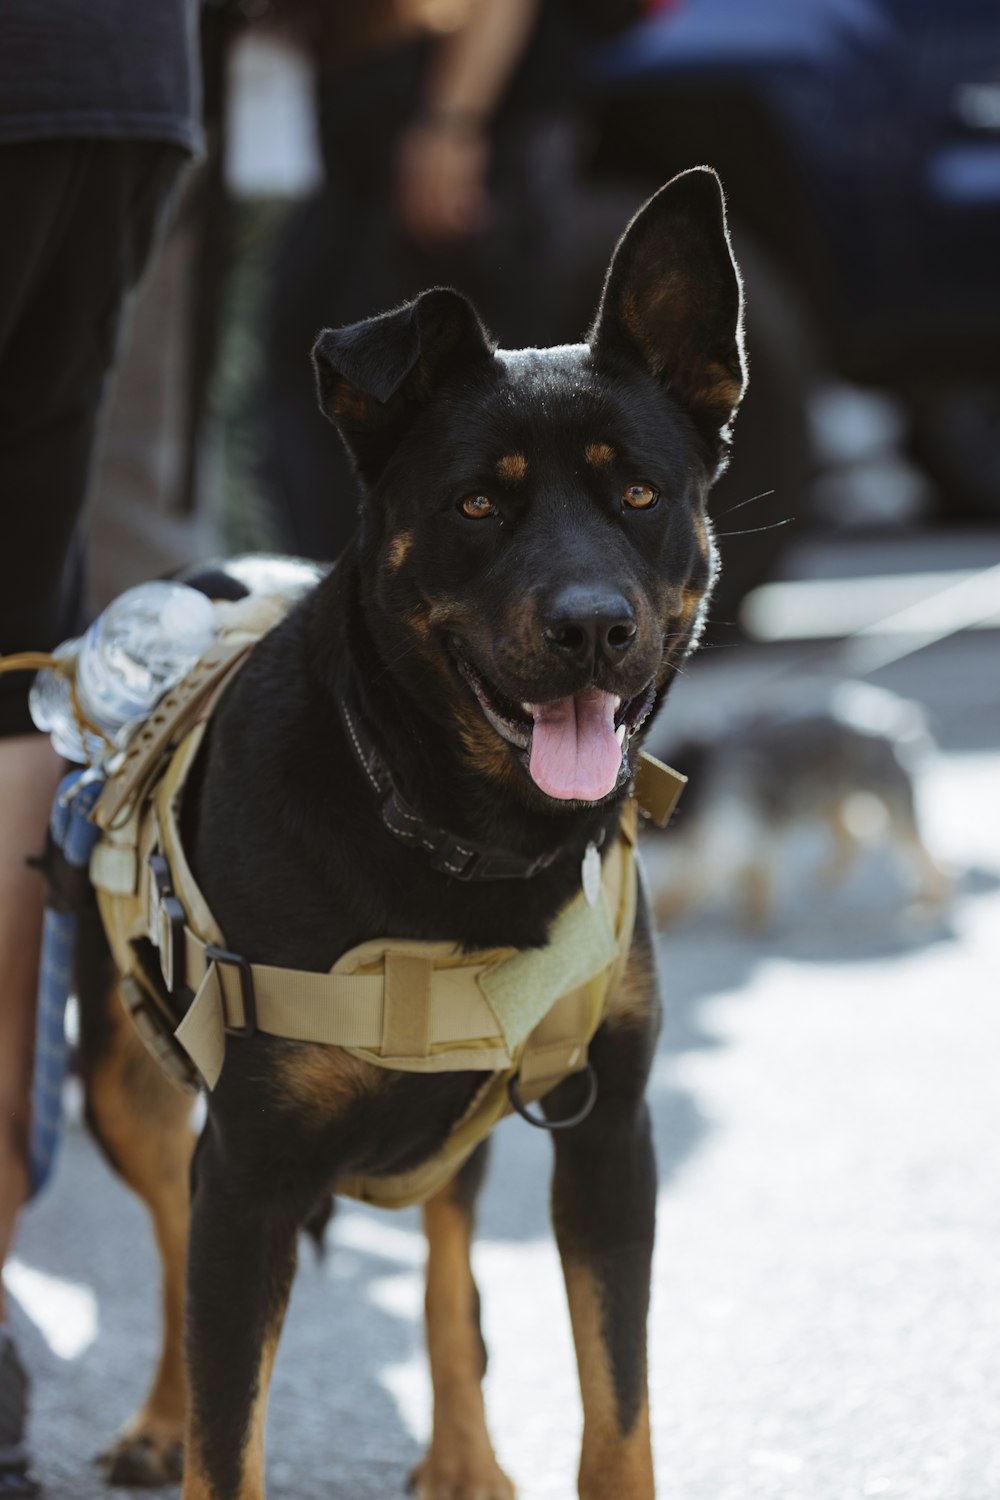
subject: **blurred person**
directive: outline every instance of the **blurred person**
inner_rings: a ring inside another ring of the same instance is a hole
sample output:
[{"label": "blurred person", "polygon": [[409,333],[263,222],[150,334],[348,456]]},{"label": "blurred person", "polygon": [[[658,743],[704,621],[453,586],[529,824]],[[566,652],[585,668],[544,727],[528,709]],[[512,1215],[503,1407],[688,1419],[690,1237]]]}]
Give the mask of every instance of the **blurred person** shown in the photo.
[{"label": "blurred person", "polygon": [[[431,283],[456,285],[475,299],[493,333],[506,345],[557,342],[565,336],[559,281],[572,239],[574,57],[572,11],[550,0],[386,0],[365,4],[313,0],[293,8],[317,65],[317,108],[325,177],[323,190],[294,213],[277,246],[265,319],[265,374],[261,394],[262,476],[287,546],[307,556],[327,558],[338,554],[354,527],[356,490],[349,464],[317,412],[307,351],[320,327],[343,325],[397,304]],[[524,268],[519,278],[501,274],[513,262]]]},{"label": "blurred person", "polygon": [[[62,0],[57,7],[29,0],[5,0],[0,13],[0,194],[6,228],[0,239],[0,499],[5,535],[0,552],[0,654],[50,649],[81,628],[84,590],[81,519],[102,406],[127,300],[143,272],[185,161],[198,151],[197,0]],[[26,673],[0,675],[0,1173],[0,1264],[5,1260],[28,1188],[26,1148],[42,906],[41,881],[24,861],[41,849],[61,765],[46,736],[32,732]],[[0,1500],[37,1494],[25,1444],[26,1379],[0,1303]]]}]

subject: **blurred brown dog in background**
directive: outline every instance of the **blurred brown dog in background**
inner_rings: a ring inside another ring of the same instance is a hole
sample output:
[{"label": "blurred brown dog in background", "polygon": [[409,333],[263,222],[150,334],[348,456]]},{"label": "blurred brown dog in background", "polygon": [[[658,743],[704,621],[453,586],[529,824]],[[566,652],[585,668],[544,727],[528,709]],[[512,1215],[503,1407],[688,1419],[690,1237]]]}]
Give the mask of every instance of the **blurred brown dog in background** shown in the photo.
[{"label": "blurred brown dog in background", "polygon": [[845,882],[866,845],[884,844],[892,849],[917,902],[930,912],[939,912],[947,902],[951,883],[923,841],[915,796],[915,775],[934,747],[921,706],[864,682],[847,680],[789,688],[754,708],[736,713],[715,730],[699,734],[668,750],[670,761],[691,780],[666,840],[651,835],[643,843],[656,920],[665,925],[708,905],[723,904],[748,929],[763,929],[776,918],[780,905],[782,867],[794,839],[808,830],[821,832],[819,883],[828,890]]}]

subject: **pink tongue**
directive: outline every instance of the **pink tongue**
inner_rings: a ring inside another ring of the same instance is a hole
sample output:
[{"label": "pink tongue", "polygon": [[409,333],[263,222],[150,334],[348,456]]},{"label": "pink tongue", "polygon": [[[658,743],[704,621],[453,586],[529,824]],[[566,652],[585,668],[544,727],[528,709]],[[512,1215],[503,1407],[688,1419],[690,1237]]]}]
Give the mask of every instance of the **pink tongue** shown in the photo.
[{"label": "pink tongue", "polygon": [[541,705],[533,705],[534,726],[530,754],[530,774],[541,790],[553,798],[595,801],[610,793],[615,788],[622,761],[622,752],[615,736],[615,697],[595,688],[589,688],[571,697]]}]

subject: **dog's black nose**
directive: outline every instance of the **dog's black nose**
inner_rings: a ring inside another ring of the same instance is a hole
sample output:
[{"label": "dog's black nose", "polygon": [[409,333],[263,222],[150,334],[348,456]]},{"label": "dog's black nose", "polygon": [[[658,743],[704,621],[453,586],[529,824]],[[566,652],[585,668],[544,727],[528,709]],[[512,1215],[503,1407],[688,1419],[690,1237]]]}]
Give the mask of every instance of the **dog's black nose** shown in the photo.
[{"label": "dog's black nose", "polygon": [[634,607],[622,595],[612,590],[575,585],[563,590],[550,601],[543,615],[543,633],[546,640],[564,656],[581,665],[616,660],[633,644],[637,629]]}]

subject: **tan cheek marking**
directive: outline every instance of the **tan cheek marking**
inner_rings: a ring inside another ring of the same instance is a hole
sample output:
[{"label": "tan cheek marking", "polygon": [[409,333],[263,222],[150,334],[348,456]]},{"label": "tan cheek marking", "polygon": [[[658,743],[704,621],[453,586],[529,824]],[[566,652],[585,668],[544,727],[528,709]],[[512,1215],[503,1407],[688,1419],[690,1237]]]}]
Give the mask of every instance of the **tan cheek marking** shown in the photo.
[{"label": "tan cheek marking", "polygon": [[510,785],[516,781],[517,771],[509,756],[505,742],[484,719],[477,707],[463,704],[456,705],[459,724],[459,733],[464,749],[477,773],[486,780],[491,780]]},{"label": "tan cheek marking", "polygon": [[518,451],[501,457],[496,464],[496,472],[501,479],[511,483],[519,483],[525,478],[527,470],[527,458]]},{"label": "tan cheek marking", "polygon": [[413,546],[413,535],[409,532],[401,532],[393,538],[388,553],[387,564],[390,570],[396,572],[403,566]]},{"label": "tan cheek marking", "polygon": [[696,538],[702,557],[706,557],[708,552],[708,537],[705,519],[700,513],[695,515],[693,525]]},{"label": "tan cheek marking", "polygon": [[686,630],[693,623],[704,597],[704,591],[696,587],[687,587],[683,592],[680,619],[682,629]]}]

